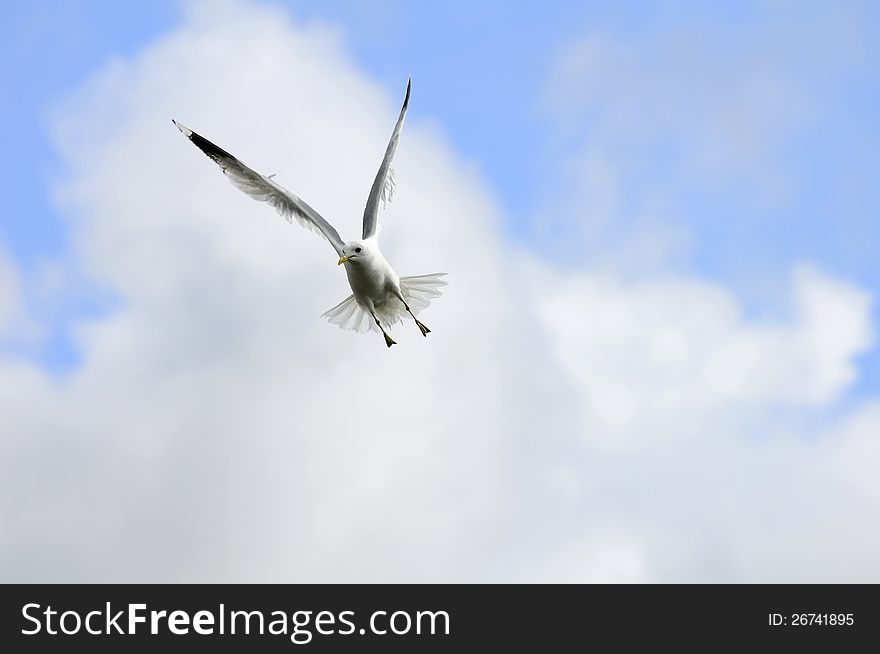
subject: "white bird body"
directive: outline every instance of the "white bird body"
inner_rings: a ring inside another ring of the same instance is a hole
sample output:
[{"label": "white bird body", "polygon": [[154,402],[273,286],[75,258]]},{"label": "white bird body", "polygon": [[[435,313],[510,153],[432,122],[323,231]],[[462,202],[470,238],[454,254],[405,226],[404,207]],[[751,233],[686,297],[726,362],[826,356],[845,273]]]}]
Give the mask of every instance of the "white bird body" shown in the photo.
[{"label": "white bird body", "polygon": [[374,238],[353,242],[352,247],[362,247],[362,251],[358,256],[358,265],[346,265],[346,272],[350,286],[356,299],[361,306],[382,306],[391,299],[402,295],[398,277],[379,249],[378,241]]},{"label": "white bird body", "polygon": [[322,315],[330,322],[343,328],[364,331],[372,328],[381,331],[389,348],[395,343],[385,330],[410,314],[424,337],[431,331],[416,318],[416,314],[441,294],[439,289],[446,284],[443,273],[406,277],[398,277],[381,252],[378,243],[378,203],[390,201],[395,185],[391,165],[407,110],[411,86],[408,81],[404,102],[381,165],[370,191],[363,218],[363,235],[361,240],[343,242],[335,228],[308,204],[273,180],[274,175],[264,176],[251,169],[236,158],[198,134],[173,120],[179,130],[207,155],[219,165],[235,186],[255,199],[268,202],[289,222],[295,219],[304,226],[323,235],[330,243],[339,256],[338,264],[346,264],[346,272],[353,294]]}]

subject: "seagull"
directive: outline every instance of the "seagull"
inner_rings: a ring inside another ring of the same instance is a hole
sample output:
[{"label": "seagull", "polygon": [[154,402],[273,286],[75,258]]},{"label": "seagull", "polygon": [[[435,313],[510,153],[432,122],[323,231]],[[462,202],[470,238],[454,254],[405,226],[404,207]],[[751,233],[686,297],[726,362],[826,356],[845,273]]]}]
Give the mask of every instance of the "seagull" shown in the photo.
[{"label": "seagull", "polygon": [[395,189],[392,161],[398,144],[410,97],[412,80],[408,80],[403,104],[380,167],[372,185],[364,213],[361,239],[344,242],[335,228],[306,202],[274,181],[275,175],[264,176],[205,138],[173,119],[174,125],[197,147],[216,163],[235,186],[254,199],[268,203],[291,224],[294,219],[301,225],[325,237],[338,255],[338,265],[344,265],[352,294],[322,315],[332,324],[359,332],[371,329],[381,331],[388,348],[396,344],[388,332],[393,324],[411,317],[424,337],[432,331],[417,318],[418,313],[429,306],[432,300],[441,295],[440,288],[446,285],[445,273],[398,277],[381,252],[378,243],[378,219],[379,205],[390,201]]}]

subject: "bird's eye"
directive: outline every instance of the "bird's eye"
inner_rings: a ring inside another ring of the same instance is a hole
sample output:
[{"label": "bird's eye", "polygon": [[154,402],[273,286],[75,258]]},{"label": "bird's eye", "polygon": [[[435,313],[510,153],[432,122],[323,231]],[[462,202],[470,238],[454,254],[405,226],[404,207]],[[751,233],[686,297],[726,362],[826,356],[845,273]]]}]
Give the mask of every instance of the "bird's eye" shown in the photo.
[{"label": "bird's eye", "polygon": [[358,247],[356,249],[355,247],[355,252],[358,253],[360,253],[362,249],[363,248]]}]

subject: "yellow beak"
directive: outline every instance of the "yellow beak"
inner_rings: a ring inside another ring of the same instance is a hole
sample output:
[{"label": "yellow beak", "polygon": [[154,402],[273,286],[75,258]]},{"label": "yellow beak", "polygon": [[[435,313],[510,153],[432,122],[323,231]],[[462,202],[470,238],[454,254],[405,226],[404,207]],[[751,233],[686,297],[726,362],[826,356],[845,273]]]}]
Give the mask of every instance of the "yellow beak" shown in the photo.
[{"label": "yellow beak", "polygon": [[347,262],[352,257],[349,255],[344,255],[340,257],[338,261],[338,265],[342,265],[342,264]]}]

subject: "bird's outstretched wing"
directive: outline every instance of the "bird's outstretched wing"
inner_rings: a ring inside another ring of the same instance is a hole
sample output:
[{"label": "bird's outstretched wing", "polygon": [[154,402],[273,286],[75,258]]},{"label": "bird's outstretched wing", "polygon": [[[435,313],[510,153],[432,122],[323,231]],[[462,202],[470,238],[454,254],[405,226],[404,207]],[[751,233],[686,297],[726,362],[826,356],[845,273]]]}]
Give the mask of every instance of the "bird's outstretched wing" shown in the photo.
[{"label": "bird's outstretched wing", "polygon": [[405,97],[399,116],[387,148],[380,168],[373,183],[364,213],[363,224],[363,239],[368,238],[376,233],[378,220],[379,201],[389,201],[394,191],[394,175],[391,167],[394,154],[398,144],[407,109],[410,96],[411,80],[408,80]]},{"label": "bird's outstretched wing", "polygon": [[195,145],[220,166],[224,173],[236,187],[254,199],[266,202],[275,208],[277,212],[289,222],[296,219],[299,224],[324,236],[330,243],[336,252],[341,255],[343,242],[335,228],[331,225],[315,210],[304,201],[271,179],[258,173],[227,152],[185,126],[173,120],[176,127]]}]

